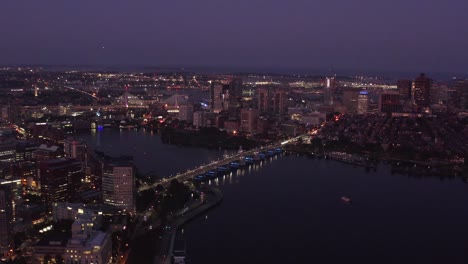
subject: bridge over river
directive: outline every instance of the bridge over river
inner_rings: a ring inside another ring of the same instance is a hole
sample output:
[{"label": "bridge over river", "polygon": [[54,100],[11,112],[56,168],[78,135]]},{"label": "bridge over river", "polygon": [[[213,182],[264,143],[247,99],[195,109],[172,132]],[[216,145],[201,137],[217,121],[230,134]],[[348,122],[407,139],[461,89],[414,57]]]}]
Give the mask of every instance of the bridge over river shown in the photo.
[{"label": "bridge over river", "polygon": [[280,142],[277,142],[269,145],[254,149],[242,152],[227,156],[221,159],[213,161],[210,163],[202,165],[194,169],[181,173],[171,176],[164,178],[151,185],[144,185],[139,188],[139,192],[154,188],[159,184],[163,185],[165,188],[172,180],[176,179],[182,182],[193,178],[198,175],[206,173],[208,171],[217,169],[219,166],[223,166],[229,164],[230,162],[237,161],[247,156],[252,156],[260,152],[285,146],[286,145],[294,143],[300,138],[308,137],[309,135],[306,134]]}]

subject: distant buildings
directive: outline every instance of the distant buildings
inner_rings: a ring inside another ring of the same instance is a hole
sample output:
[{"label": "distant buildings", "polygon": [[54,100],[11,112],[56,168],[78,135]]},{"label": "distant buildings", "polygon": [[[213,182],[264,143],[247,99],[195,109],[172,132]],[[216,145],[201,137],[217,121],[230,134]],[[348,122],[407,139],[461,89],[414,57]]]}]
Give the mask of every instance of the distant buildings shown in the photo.
[{"label": "distant buildings", "polygon": [[413,100],[416,106],[420,108],[429,107],[431,103],[431,91],[432,81],[431,79],[426,77],[424,73],[421,73],[419,77],[414,80],[412,90]]},{"label": "distant buildings", "polygon": [[132,157],[123,156],[118,158],[109,158],[103,162],[102,187],[102,191],[103,203],[106,204],[112,205],[128,212],[134,213],[136,209],[135,198],[135,175],[136,173]]}]

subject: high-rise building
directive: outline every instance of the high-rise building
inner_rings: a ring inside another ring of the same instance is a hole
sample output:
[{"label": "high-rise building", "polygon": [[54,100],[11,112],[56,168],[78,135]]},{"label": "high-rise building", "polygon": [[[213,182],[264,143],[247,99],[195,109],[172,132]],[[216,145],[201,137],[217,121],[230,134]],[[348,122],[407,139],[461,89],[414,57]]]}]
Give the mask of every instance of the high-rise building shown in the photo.
[{"label": "high-rise building", "polygon": [[346,109],[346,111],[352,113],[356,113],[357,111],[358,101],[359,93],[360,91],[353,89],[347,89],[343,91],[343,95],[342,100],[343,105]]},{"label": "high-rise building", "polygon": [[44,198],[47,207],[49,211],[52,209],[52,203],[59,202],[73,201],[77,199],[80,191],[81,183],[84,177],[80,162],[72,159],[68,159],[60,158],[61,159],[46,160],[39,163],[38,177],[40,181],[40,185],[41,193]]},{"label": "high-rise building", "polygon": [[0,162],[5,163],[14,162],[15,160],[16,148],[16,144],[13,142],[3,142],[5,143],[0,143]]},{"label": "high-rise building", "polygon": [[287,108],[286,107],[286,98],[287,94],[285,90],[281,89],[258,88],[257,91],[258,109],[261,113],[265,113],[281,115],[286,113]]},{"label": "high-rise building", "polygon": [[211,112],[216,113],[218,113],[224,109],[224,102],[225,96],[223,92],[223,86],[222,84],[217,82],[212,82],[214,83],[211,83],[210,91],[211,95]]},{"label": "high-rise building", "polygon": [[273,105],[272,109],[273,113],[281,115],[285,113],[286,113],[286,93],[285,91],[281,89],[278,89],[274,91],[273,96]]},{"label": "high-rise building", "polygon": [[134,166],[132,157],[123,156],[116,158],[109,158],[103,162],[102,189],[103,202],[106,204],[112,205],[128,212],[135,212],[136,209],[135,204],[135,176],[136,172]]},{"label": "high-rise building", "polygon": [[268,112],[270,108],[269,106],[270,100],[269,92],[267,88],[258,88],[257,90],[258,106],[258,110],[262,113]]},{"label": "high-rise building", "polygon": [[6,181],[0,180],[0,254],[6,252],[12,243],[13,233],[12,234],[13,226],[13,198],[10,184]]},{"label": "high-rise building", "polygon": [[181,105],[179,108],[179,115],[178,119],[182,121],[186,121],[189,123],[191,123],[193,120],[193,105]]},{"label": "high-rise building", "polygon": [[369,105],[369,92],[367,91],[360,91],[358,96],[357,113],[360,114],[364,114],[368,113]]},{"label": "high-rise building", "polygon": [[256,133],[258,117],[260,112],[256,109],[241,109],[241,114],[240,131],[245,132],[250,134],[254,134]]},{"label": "high-rise building", "polygon": [[419,108],[424,107],[429,107],[431,103],[431,91],[432,81],[431,79],[426,77],[424,73],[421,73],[419,77],[415,79],[413,83],[413,87],[412,91],[413,95],[413,100],[414,102]]},{"label": "high-rise building", "polygon": [[398,80],[397,87],[399,93],[401,97],[401,99],[406,100],[411,100],[412,96],[412,82],[411,80],[401,79],[403,80]]},{"label": "high-rise building", "polygon": [[379,105],[379,111],[385,113],[401,112],[402,111],[401,98],[401,93],[397,92],[382,92],[380,96]]}]

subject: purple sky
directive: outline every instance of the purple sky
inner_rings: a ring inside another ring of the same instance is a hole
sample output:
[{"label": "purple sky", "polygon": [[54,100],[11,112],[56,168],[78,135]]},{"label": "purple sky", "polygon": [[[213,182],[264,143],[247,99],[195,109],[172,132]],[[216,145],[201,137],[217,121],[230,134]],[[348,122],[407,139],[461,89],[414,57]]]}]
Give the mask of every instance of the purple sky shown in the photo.
[{"label": "purple sky", "polygon": [[216,66],[230,67],[326,69],[332,65],[336,68],[351,69],[384,70],[447,71],[468,72],[468,0],[202,0],[29,0],[5,0],[0,2],[0,64],[64,64],[113,65]]}]

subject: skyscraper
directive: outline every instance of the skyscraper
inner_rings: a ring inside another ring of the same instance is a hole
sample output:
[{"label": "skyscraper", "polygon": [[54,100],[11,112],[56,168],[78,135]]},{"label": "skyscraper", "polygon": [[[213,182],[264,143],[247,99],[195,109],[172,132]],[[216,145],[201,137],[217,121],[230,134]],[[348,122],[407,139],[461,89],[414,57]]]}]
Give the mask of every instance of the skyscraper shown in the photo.
[{"label": "skyscraper", "polygon": [[128,212],[135,212],[136,209],[135,204],[135,176],[136,172],[134,166],[132,157],[123,156],[116,158],[108,158],[103,163],[102,188],[103,202],[106,204],[112,205]]},{"label": "skyscraper", "polygon": [[397,87],[399,93],[401,97],[401,99],[406,100],[411,100],[412,96],[412,82],[411,80],[401,79],[403,80],[398,80]]},{"label": "skyscraper", "polygon": [[218,113],[224,109],[224,99],[223,86],[222,84],[217,82],[212,82],[211,85],[210,91],[211,97],[211,112],[216,113]]},{"label": "skyscraper", "polygon": [[52,203],[57,202],[73,201],[77,198],[80,190],[82,180],[84,176],[82,171],[80,162],[72,159],[68,159],[60,158],[61,159],[46,160],[39,163],[38,177],[40,180],[41,193],[44,198],[47,207],[50,211],[52,208]]},{"label": "skyscraper", "polygon": [[259,114],[257,109],[241,109],[241,116],[240,131],[252,134],[256,133],[258,117],[258,113]]},{"label": "skyscraper", "polygon": [[429,107],[431,102],[431,89],[432,81],[431,79],[426,77],[424,73],[421,73],[419,77],[415,79],[413,83],[413,87],[412,91],[413,95],[413,99],[414,103],[419,107],[417,108],[425,107]]},{"label": "skyscraper", "polygon": [[269,101],[270,101],[268,89],[264,88],[258,88],[257,91],[258,105],[258,109],[261,113],[268,112],[269,110]]},{"label": "skyscraper", "polygon": [[358,97],[357,113],[360,114],[365,114],[368,112],[369,104],[369,92],[367,91],[360,91]]},{"label": "skyscraper", "polygon": [[402,106],[400,102],[401,98],[401,93],[397,92],[384,92],[380,94],[379,107],[379,111],[384,113],[388,113],[399,112],[402,110]]}]

